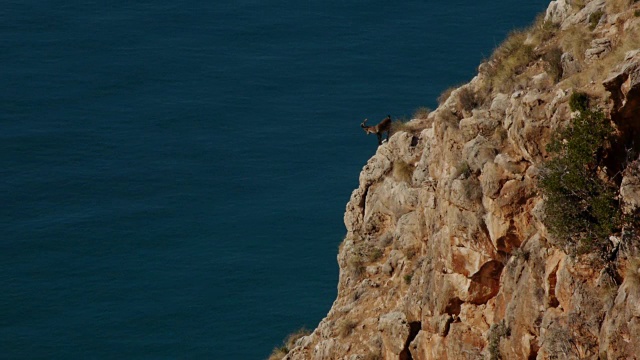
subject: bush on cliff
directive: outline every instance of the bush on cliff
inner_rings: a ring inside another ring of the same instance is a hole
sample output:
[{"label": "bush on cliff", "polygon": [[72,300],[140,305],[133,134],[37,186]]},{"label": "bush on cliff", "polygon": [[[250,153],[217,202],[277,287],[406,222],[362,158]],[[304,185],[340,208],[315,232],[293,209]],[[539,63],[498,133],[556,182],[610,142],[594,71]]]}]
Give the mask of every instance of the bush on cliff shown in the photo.
[{"label": "bush on cliff", "polygon": [[582,93],[572,97],[571,109],[581,111],[570,126],[556,134],[546,149],[554,157],[544,165],[539,185],[546,198],[545,207],[545,224],[558,243],[567,250],[577,250],[581,252],[589,252],[600,249],[604,251],[609,235],[620,226],[621,214],[617,198],[617,189],[599,175],[599,166],[606,143],[613,132],[613,128],[600,110],[588,109],[584,106],[588,99]]}]

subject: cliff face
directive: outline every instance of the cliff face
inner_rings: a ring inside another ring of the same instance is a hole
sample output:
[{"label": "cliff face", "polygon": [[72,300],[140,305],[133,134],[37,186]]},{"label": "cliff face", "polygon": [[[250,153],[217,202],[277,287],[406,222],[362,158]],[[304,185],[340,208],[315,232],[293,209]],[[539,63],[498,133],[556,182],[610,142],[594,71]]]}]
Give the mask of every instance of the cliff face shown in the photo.
[{"label": "cliff face", "polygon": [[[559,0],[551,2],[544,21],[540,20],[511,44],[508,39],[491,60],[481,65],[477,77],[454,91],[426,119],[413,119],[381,146],[360,173],[359,187],[353,192],[344,216],[347,234],[337,257],[340,268],[338,295],[328,315],[310,335],[300,338],[284,359],[472,359],[635,358],[640,356],[640,265],[638,229],[626,228],[611,234],[608,254],[572,253],[556,243],[544,224],[544,199],[537,185],[552,134],[569,125],[574,116],[568,104],[572,92],[585,91],[596,105],[605,111],[617,130],[617,142],[610,146],[607,165],[601,176],[618,187],[621,206],[629,217],[637,217],[640,200],[640,163],[634,150],[640,150],[640,1],[582,1]],[[517,58],[521,46],[525,46],[526,59]]]}]

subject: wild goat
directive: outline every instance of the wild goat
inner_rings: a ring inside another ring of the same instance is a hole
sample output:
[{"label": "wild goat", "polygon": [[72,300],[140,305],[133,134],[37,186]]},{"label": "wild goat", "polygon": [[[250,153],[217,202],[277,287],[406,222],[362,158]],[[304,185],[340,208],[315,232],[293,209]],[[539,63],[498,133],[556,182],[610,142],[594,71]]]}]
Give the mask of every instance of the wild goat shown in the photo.
[{"label": "wild goat", "polygon": [[378,144],[381,145],[382,143],[382,135],[385,131],[387,135],[387,142],[388,140],[392,122],[390,114],[388,116],[375,126],[367,126],[366,123],[368,119],[366,119],[361,123],[361,127],[367,135],[373,133],[377,135],[378,140]]}]

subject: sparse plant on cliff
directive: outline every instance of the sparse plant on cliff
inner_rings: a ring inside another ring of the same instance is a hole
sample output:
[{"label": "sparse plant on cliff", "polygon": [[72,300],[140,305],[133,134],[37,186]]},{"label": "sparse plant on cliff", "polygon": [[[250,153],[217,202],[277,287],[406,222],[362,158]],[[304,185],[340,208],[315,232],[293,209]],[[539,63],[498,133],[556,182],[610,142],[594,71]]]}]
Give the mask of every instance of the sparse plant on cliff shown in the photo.
[{"label": "sparse plant on cliff", "polygon": [[562,78],[563,72],[561,57],[562,57],[562,50],[558,47],[553,47],[543,55],[543,59],[546,63],[545,70],[554,81],[556,83]]},{"label": "sparse plant on cliff", "polygon": [[269,360],[279,360],[286,356],[289,351],[294,347],[296,342],[301,338],[310,334],[310,331],[305,328],[302,328],[288,335],[281,346],[274,349],[268,359]]},{"label": "sparse plant on cliff", "polygon": [[491,325],[488,334],[488,347],[489,355],[491,360],[499,360],[503,358],[500,352],[500,342],[502,338],[510,336],[510,329],[506,325],[504,319],[502,321],[496,324]]},{"label": "sparse plant on cliff", "polygon": [[586,4],[585,0],[575,0],[571,2],[571,4],[572,6],[579,10],[583,9],[586,5]]},{"label": "sparse plant on cliff", "polygon": [[620,225],[621,215],[616,197],[616,188],[601,177],[599,166],[606,143],[613,131],[611,124],[600,110],[580,110],[584,105],[584,98],[580,95],[575,95],[572,107],[581,111],[569,127],[557,133],[552,140],[547,149],[554,157],[544,165],[539,184],[546,198],[545,207],[545,224],[558,243],[566,249],[589,252],[603,248],[609,235]]},{"label": "sparse plant on cliff", "polygon": [[349,272],[356,276],[360,276],[364,274],[365,268],[365,262],[362,255],[360,254],[354,254],[349,257],[347,261],[347,265]]},{"label": "sparse plant on cliff", "polygon": [[396,134],[394,133],[400,132],[415,133],[421,131],[425,127],[423,122],[412,121],[406,117],[402,117],[397,119],[391,123],[390,132],[391,135]]},{"label": "sparse plant on cliff", "polygon": [[468,87],[462,87],[458,92],[458,102],[460,110],[467,112],[469,112],[478,107],[480,104],[475,93]]},{"label": "sparse plant on cliff", "polygon": [[407,274],[403,276],[403,277],[405,284],[409,285],[410,284],[412,279],[412,275],[411,274]]},{"label": "sparse plant on cliff", "polygon": [[471,175],[472,171],[470,166],[467,161],[462,161],[456,166],[455,170],[452,175],[452,178],[455,179],[461,177],[464,179],[468,178]]},{"label": "sparse plant on cliff", "polygon": [[597,26],[601,18],[603,17],[604,13],[602,10],[598,10],[596,11],[595,11],[589,15],[589,24],[590,24],[589,28],[590,30],[594,30]]},{"label": "sparse plant on cliff", "polygon": [[461,119],[452,111],[444,107],[441,111],[438,111],[435,118],[436,122],[443,124],[448,127],[457,129],[459,127],[459,123]]},{"label": "sparse plant on cliff", "polygon": [[507,38],[494,52],[487,68],[487,73],[491,88],[501,91],[506,91],[510,89],[517,75],[521,73],[528,64],[536,58],[534,51],[533,46],[524,42],[529,34],[525,31],[513,31]]},{"label": "sparse plant on cliff", "polygon": [[415,167],[401,160],[398,160],[393,163],[393,177],[398,181],[403,181],[411,185],[414,169],[415,171]]},{"label": "sparse plant on cliff", "polygon": [[383,254],[383,252],[381,249],[377,248],[373,248],[371,251],[371,253],[370,257],[371,261],[376,261],[382,258]]},{"label": "sparse plant on cliff", "polygon": [[362,276],[365,272],[367,264],[380,260],[384,256],[384,251],[378,247],[374,246],[371,244],[360,243],[354,247],[354,250],[348,256],[346,264],[346,270],[357,277]]},{"label": "sparse plant on cliff", "polygon": [[420,107],[414,112],[413,117],[415,119],[427,119],[432,110],[427,107]]},{"label": "sparse plant on cliff", "polygon": [[358,324],[357,322],[349,319],[343,319],[338,325],[337,329],[338,333],[338,334],[341,338],[345,338],[351,334]]},{"label": "sparse plant on cliff", "polygon": [[560,36],[560,41],[562,48],[572,54],[578,61],[583,61],[584,59],[585,52],[593,38],[593,33],[587,29],[584,25],[578,24],[562,32]]},{"label": "sparse plant on cliff", "polygon": [[606,3],[606,9],[608,13],[613,14],[621,12],[629,8],[633,3],[637,2],[637,0],[607,0]]},{"label": "sparse plant on cliff", "polygon": [[441,105],[449,98],[451,94],[457,87],[449,87],[442,92],[437,99],[439,105]]},{"label": "sparse plant on cliff", "polygon": [[531,33],[531,37],[535,46],[539,45],[555,36],[559,29],[560,25],[551,21],[545,21],[545,13],[540,13],[536,18],[533,24],[530,29]]},{"label": "sparse plant on cliff", "polygon": [[482,186],[478,178],[474,177],[470,177],[464,180],[464,194],[465,198],[472,202],[481,202],[483,194],[482,190]]}]

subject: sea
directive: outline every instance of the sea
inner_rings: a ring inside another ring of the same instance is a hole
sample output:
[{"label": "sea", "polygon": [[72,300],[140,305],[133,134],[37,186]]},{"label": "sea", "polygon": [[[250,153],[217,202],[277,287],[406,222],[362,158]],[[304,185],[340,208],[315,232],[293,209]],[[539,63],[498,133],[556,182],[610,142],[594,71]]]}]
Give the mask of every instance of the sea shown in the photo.
[{"label": "sea", "polygon": [[373,124],[387,116],[408,119],[418,107],[437,107],[437,98],[446,88],[468,81],[510,31],[528,25],[549,1],[475,0],[358,1],[354,0],[126,0],[99,1],[3,0],[0,13],[0,359],[266,359],[286,335],[302,327],[313,329],[323,319],[336,297],[338,277],[337,252],[346,232],[343,222],[344,207],[358,183],[358,173],[377,149],[376,137],[365,135],[359,125],[365,117]]}]

